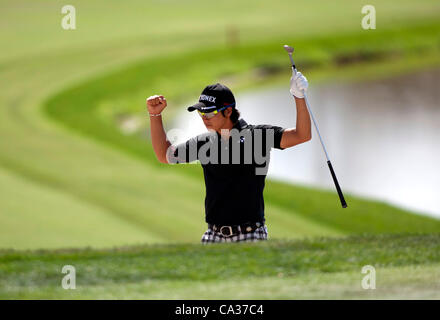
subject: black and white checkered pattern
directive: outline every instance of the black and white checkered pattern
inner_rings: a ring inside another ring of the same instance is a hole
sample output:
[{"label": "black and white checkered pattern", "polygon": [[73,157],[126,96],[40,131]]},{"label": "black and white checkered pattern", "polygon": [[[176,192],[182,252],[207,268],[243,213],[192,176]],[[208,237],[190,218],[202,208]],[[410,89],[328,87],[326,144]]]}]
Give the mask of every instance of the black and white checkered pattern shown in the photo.
[{"label": "black and white checkered pattern", "polygon": [[268,236],[267,227],[268,226],[264,225],[255,230],[254,232],[246,233],[241,233],[231,236],[224,236],[223,234],[213,231],[210,227],[203,235],[201,241],[203,243],[208,243],[231,242],[251,242],[263,240],[267,240]]}]

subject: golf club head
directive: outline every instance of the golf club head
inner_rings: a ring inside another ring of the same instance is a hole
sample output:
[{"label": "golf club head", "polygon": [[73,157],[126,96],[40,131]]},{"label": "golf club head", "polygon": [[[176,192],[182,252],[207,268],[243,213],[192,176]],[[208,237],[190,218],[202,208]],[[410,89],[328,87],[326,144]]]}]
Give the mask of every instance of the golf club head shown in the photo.
[{"label": "golf club head", "polygon": [[290,46],[286,45],[283,46],[284,48],[290,55],[293,54],[294,50],[294,48]]},{"label": "golf club head", "polygon": [[294,51],[294,48],[290,46],[286,45],[283,46],[284,48],[287,52],[289,56],[294,74],[296,74],[297,70],[296,72],[296,67],[294,62],[293,59],[292,55]]}]

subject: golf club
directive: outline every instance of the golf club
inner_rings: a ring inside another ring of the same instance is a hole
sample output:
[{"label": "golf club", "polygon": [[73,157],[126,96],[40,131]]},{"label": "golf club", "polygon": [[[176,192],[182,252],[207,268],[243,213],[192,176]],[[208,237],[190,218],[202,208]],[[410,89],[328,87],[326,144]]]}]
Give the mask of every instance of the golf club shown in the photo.
[{"label": "golf club", "polygon": [[[342,191],[340,187],[334,171],[325,146],[319,130],[312,112],[309,104],[307,96],[305,91],[303,91],[304,97],[308,111],[310,115],[314,125],[317,132],[323,149],[326,157],[328,166],[330,170],[334,183],[339,196],[342,207],[345,208],[347,207],[347,204],[343,195]],[[296,75],[297,71],[292,55],[294,51],[294,48],[287,45],[284,45],[284,49],[288,52],[291,62],[293,72],[294,72]]]}]

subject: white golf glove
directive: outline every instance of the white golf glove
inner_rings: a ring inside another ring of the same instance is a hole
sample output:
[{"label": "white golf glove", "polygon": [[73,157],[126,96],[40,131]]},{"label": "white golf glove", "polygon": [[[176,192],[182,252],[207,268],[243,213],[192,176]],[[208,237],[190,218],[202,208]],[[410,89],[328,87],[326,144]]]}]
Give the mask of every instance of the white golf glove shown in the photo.
[{"label": "white golf glove", "polygon": [[294,72],[290,80],[290,90],[291,94],[298,98],[304,98],[304,92],[307,90],[308,86],[308,82],[305,76],[302,75],[301,72],[297,72],[295,75]]}]

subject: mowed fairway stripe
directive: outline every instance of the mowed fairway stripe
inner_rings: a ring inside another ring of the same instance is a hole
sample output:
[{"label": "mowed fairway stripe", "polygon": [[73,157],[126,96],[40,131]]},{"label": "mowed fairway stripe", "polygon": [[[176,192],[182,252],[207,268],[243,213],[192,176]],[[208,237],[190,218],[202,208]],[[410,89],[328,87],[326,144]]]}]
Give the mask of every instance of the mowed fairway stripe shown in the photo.
[{"label": "mowed fairway stripe", "polygon": [[0,167],[0,224],[0,242],[2,247],[21,249],[56,248],[61,244],[66,247],[80,247],[84,246],[105,247],[133,243],[156,242],[164,240],[135,225],[108,212],[103,207],[97,207],[90,203],[81,201],[77,198],[66,193],[61,190],[57,190],[32,181],[26,180],[22,177],[16,176]]},{"label": "mowed fairway stripe", "polygon": [[277,239],[284,238],[294,239],[295,238],[300,238],[310,236],[340,236],[346,234],[343,230],[339,230],[329,225],[323,224],[319,224],[318,222],[308,219],[303,215],[299,214],[296,210],[292,209],[286,214],[286,210],[283,208],[272,204],[268,204],[265,209],[268,223],[269,224],[268,229],[270,237],[276,237]]},{"label": "mowed fairway stripe", "polygon": [[[0,133],[4,138],[0,140],[0,165],[27,179],[47,190],[57,190],[56,195],[66,193],[72,203],[76,198],[80,204],[89,203],[89,212],[97,208],[97,214],[107,213],[145,232],[145,240],[175,241],[183,239],[198,241],[203,230],[203,203],[200,183],[177,177],[165,170],[155,171],[145,163],[131,157],[71,132],[47,119],[38,108],[43,98],[60,87],[61,70],[72,74],[71,81],[75,81],[87,75],[86,66],[93,66],[103,55],[99,52],[91,54],[87,49],[81,59],[71,60],[71,54],[59,54],[52,60],[44,57],[39,60],[34,58],[32,66],[27,59],[22,65],[0,76],[2,90],[0,98]],[[112,61],[117,65],[123,58],[127,59],[137,56],[123,50],[116,49],[107,55],[108,60],[101,64],[108,68]],[[46,246],[43,230],[34,230],[32,248]],[[9,247],[11,243],[22,243],[18,232],[10,234],[8,242],[0,243],[0,247]],[[50,246],[62,247],[69,246],[72,242],[62,237]],[[35,203],[35,207],[40,206],[39,212],[54,209],[45,203]],[[10,195],[10,202],[21,202],[22,198]],[[173,195],[174,188],[181,190],[180,197]],[[90,245],[103,245],[102,241],[90,241]],[[165,188],[156,188],[160,184],[168,186],[168,193],[164,192]],[[0,212],[6,212],[6,205],[0,204]],[[92,73],[101,70],[95,67],[87,70]],[[113,235],[115,230],[109,228],[108,236]],[[47,68],[47,62],[51,60],[51,68]],[[13,226],[2,224],[5,229]],[[132,244],[137,241],[123,241]],[[130,232],[121,228],[120,232]],[[196,201],[191,197],[197,197]]]}]

